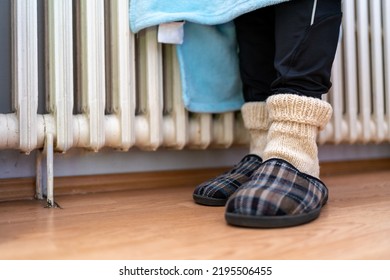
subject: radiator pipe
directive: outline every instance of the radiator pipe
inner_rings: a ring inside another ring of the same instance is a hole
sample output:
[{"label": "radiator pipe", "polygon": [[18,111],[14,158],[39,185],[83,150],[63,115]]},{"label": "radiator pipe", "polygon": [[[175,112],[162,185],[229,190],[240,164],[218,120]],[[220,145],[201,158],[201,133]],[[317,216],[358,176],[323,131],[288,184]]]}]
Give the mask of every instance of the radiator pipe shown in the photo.
[{"label": "radiator pipe", "polygon": [[[227,128],[224,119],[212,119],[211,115],[205,114],[199,114],[198,116],[189,119],[189,134],[186,142],[180,141],[176,141],[175,137],[177,128],[171,116],[164,116],[163,121],[163,142],[161,146],[180,149],[186,146],[198,149],[205,149],[210,146],[221,147],[227,148],[233,144],[245,144],[247,141],[247,135],[241,130],[236,131],[241,126],[238,122]],[[10,114],[0,114],[0,149],[20,149],[19,144],[19,122],[15,113]],[[37,115],[36,121],[37,125],[37,143],[34,149],[39,149],[43,148],[47,132],[53,135],[54,146],[57,152],[64,152],[56,147],[57,129],[54,116],[50,114],[44,115]],[[91,149],[89,142],[90,126],[88,115],[73,115],[73,147]],[[106,115],[104,122],[104,146],[120,149],[122,140],[120,127],[120,117],[116,115]],[[140,115],[135,117],[135,124],[134,133],[136,136],[135,146],[143,150],[153,150],[157,149],[149,144],[150,134],[150,125],[146,116]],[[223,133],[223,128],[234,131],[229,131],[227,136]],[[234,133],[234,142],[232,137],[229,133]]]}]

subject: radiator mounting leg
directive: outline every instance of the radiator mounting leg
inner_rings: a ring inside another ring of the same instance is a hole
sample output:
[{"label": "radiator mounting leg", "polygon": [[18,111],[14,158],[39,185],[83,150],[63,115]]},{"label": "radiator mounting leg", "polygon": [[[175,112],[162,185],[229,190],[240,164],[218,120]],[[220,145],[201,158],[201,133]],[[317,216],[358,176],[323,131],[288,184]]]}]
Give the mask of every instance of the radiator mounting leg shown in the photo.
[{"label": "radiator mounting leg", "polygon": [[[46,197],[47,204],[46,205],[47,208],[62,208],[54,201],[54,169],[53,167],[54,163],[53,140],[53,134],[48,133],[45,138],[44,148],[43,151],[38,151],[37,158],[37,164],[36,187],[36,193],[35,195],[36,199],[43,199]],[[47,170],[44,170],[43,165],[44,163]]]},{"label": "radiator mounting leg", "polygon": [[36,184],[35,199],[42,200],[44,199],[43,181],[42,177],[43,171],[42,163],[43,157],[43,152],[42,154],[41,150],[37,150],[36,163]]}]

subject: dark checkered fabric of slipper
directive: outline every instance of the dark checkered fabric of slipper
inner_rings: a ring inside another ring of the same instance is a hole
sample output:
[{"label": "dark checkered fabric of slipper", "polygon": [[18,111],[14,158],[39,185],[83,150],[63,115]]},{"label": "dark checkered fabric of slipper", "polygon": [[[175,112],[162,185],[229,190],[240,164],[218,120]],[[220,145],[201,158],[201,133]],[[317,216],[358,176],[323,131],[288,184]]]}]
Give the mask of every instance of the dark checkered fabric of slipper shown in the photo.
[{"label": "dark checkered fabric of slipper", "polygon": [[253,227],[276,227],[291,226],[305,223],[317,217],[322,206],[326,203],[328,196],[328,191],[323,182],[316,178],[300,172],[293,166],[284,160],[278,159],[271,159],[264,162],[253,174],[250,181],[242,185],[240,189],[231,196],[226,205],[226,214],[225,216],[229,224]]},{"label": "dark checkered fabric of slipper", "polygon": [[238,163],[230,170],[220,175],[197,186],[194,191],[193,196],[194,201],[200,204],[214,206],[224,206],[228,198],[243,184],[248,181],[255,170],[258,169],[262,162],[262,160],[259,156],[252,154],[247,155]]}]

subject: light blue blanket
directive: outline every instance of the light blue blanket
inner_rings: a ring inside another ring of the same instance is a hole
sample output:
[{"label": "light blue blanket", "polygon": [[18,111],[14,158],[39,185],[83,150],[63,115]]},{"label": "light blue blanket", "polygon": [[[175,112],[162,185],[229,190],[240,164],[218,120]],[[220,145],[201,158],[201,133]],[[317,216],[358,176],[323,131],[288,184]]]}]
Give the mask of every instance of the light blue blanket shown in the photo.
[{"label": "light blue blanket", "polygon": [[239,110],[244,102],[238,64],[237,48],[234,25],[232,20],[238,16],[247,12],[270,5],[277,4],[288,0],[168,0],[130,0],[130,9],[129,13],[131,30],[135,33],[145,28],[157,25],[164,22],[185,21],[184,30],[184,43],[177,46],[177,52],[180,68],[184,105],[189,111],[198,112],[216,113]]}]

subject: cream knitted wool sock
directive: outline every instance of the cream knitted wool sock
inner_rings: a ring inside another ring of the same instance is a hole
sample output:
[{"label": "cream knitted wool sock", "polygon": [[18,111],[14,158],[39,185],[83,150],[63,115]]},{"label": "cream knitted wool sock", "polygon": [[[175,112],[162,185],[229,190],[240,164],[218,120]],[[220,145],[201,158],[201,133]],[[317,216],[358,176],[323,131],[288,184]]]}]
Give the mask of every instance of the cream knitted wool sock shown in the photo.
[{"label": "cream knitted wool sock", "polygon": [[319,169],[318,150],[316,140],[319,130],[323,129],[328,122],[332,114],[332,108],[330,104],[319,99],[291,94],[279,94],[267,98],[267,105],[269,116],[271,123],[268,134],[267,143],[264,153],[264,160],[272,158],[279,158],[285,160],[296,167],[300,171],[315,177],[319,178]]},{"label": "cream knitted wool sock", "polygon": [[249,130],[250,138],[250,153],[258,155],[262,158],[264,150],[267,140],[267,134],[269,127],[269,121],[267,109],[266,102],[249,102],[242,105],[241,111],[245,127]]}]

